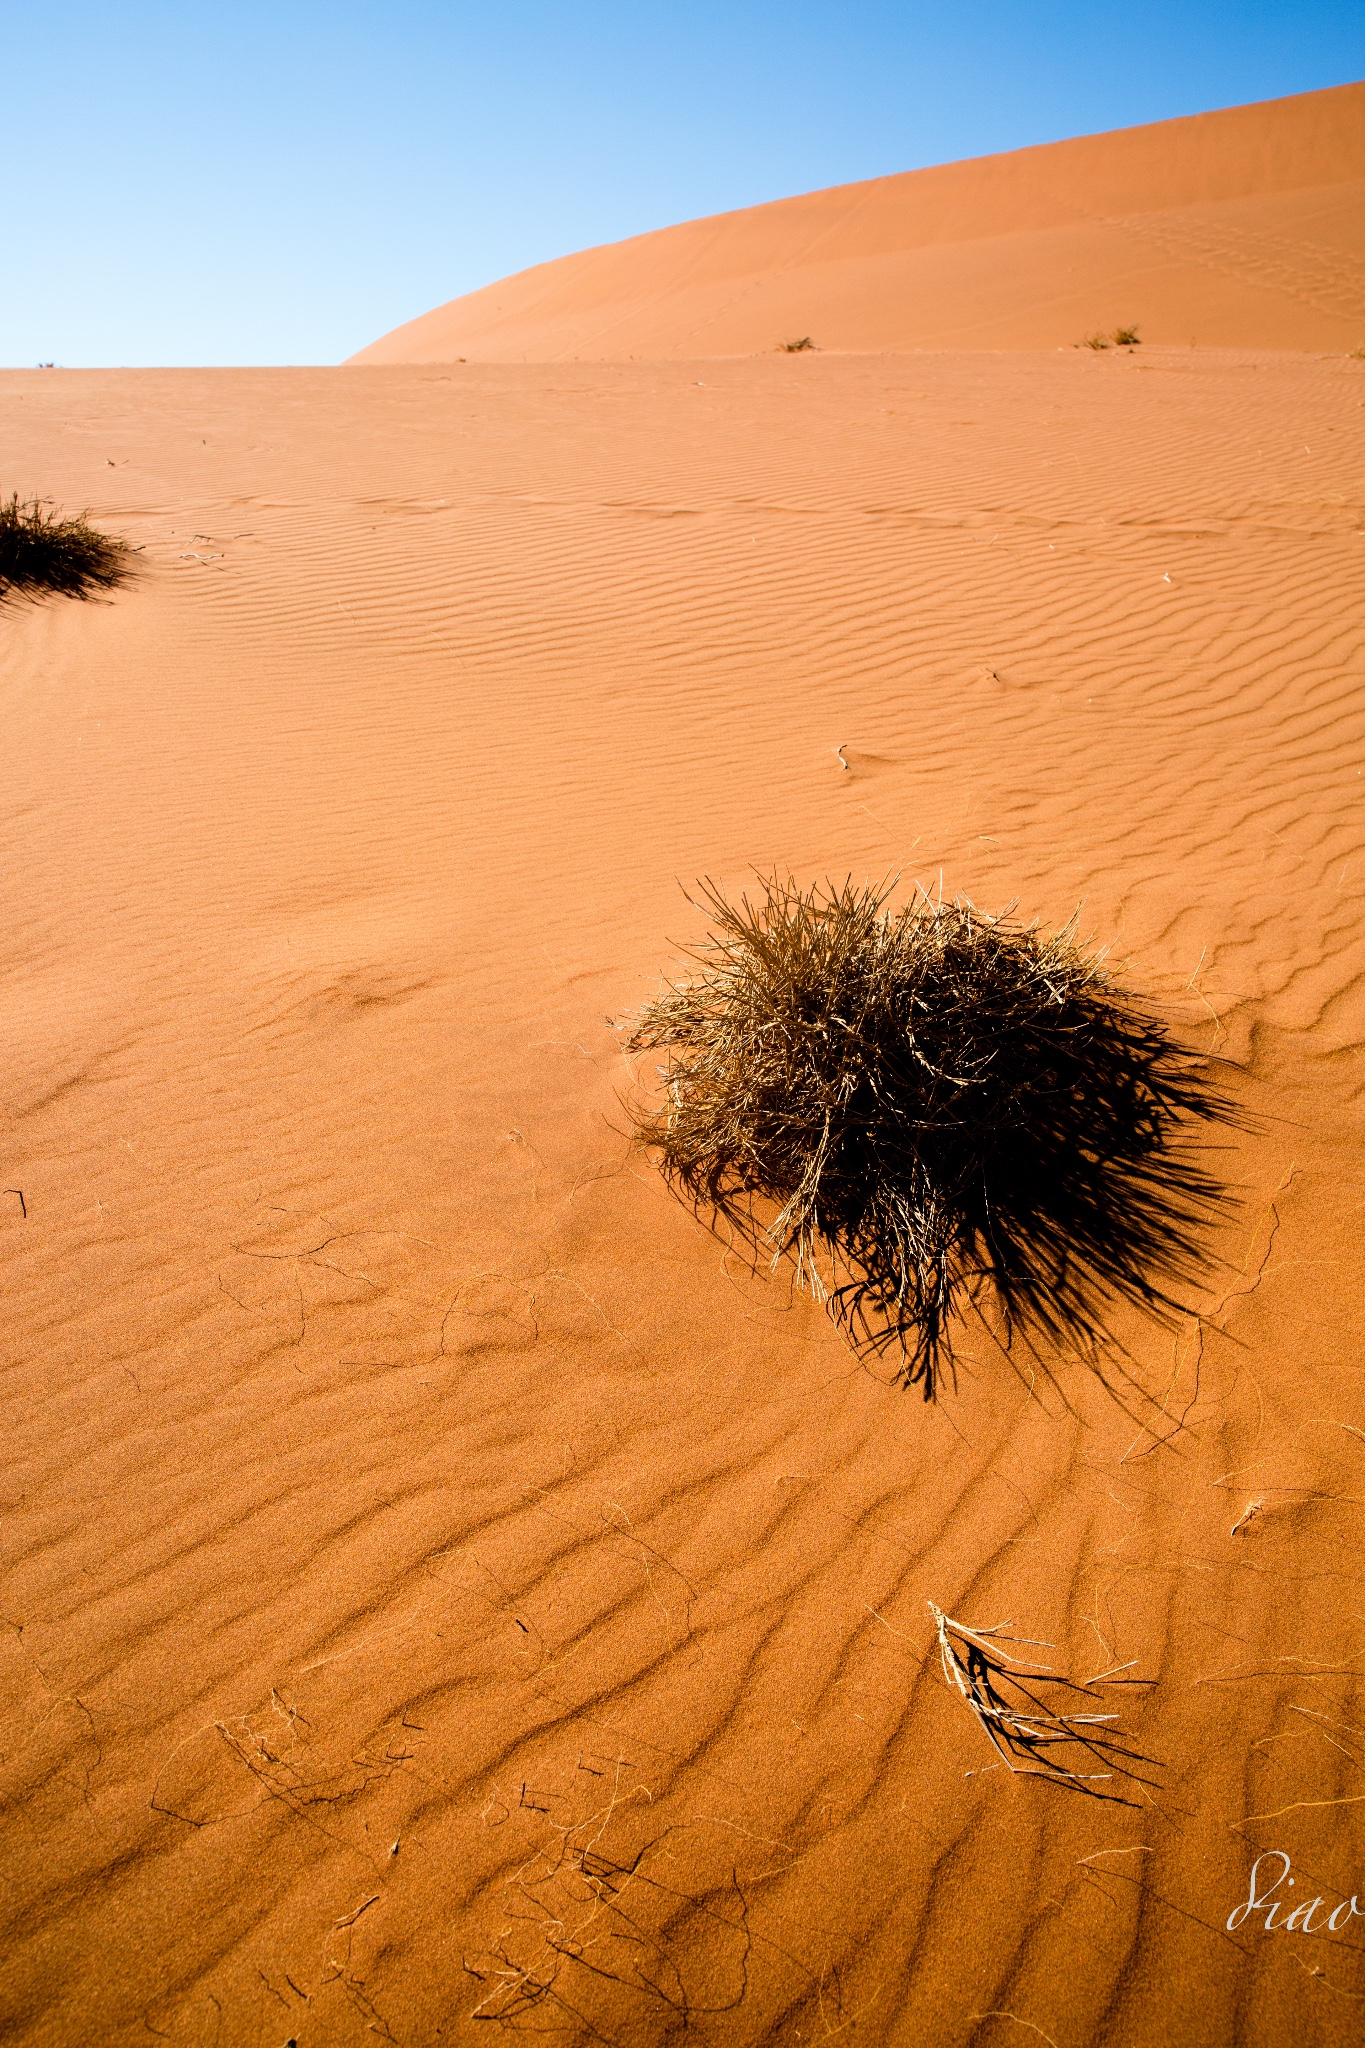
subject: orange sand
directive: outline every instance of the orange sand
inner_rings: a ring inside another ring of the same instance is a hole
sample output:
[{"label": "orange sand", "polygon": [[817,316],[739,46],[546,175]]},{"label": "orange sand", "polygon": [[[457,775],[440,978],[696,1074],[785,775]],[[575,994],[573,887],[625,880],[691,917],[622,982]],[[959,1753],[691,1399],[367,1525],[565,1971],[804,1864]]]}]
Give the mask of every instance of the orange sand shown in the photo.
[{"label": "orange sand", "polygon": [[[110,601],[1,607],[0,1299],[4,1302],[2,2033],[20,2043],[332,2048],[537,2038],[649,2048],[849,2041],[984,2048],[1346,2044],[1360,2038],[1365,1920],[1314,1936],[1225,1927],[1262,1849],[1291,1856],[1299,1901],[1365,1898],[1361,1078],[1365,856],[1365,361],[1151,346],[1133,353],[782,357],[656,365],[6,374],[6,481],[93,514],[144,548],[138,580]],[[808,877],[887,872],[1060,921],[1077,905],[1191,1035],[1244,1063],[1236,1091],[1264,1120],[1224,1161],[1245,1196],[1208,1297],[1174,1334],[1130,1324],[1128,1412],[1062,1358],[1035,1400],[983,1341],[969,1341],[959,1394],[930,1410],[859,1368],[816,1308],[732,1266],[620,1136],[627,1075],[612,1026],[698,926],[676,885],[776,864]],[[970,1623],[1012,1621],[1064,1671],[1157,1680],[1112,1693],[1126,1729],[1165,1765],[1160,1792],[1133,1811],[1007,1775],[936,1667],[927,1600]]]},{"label": "orange sand", "polygon": [[[514,1964],[552,1987],[521,2022],[638,2044],[674,2040],[685,2000],[700,2042],[806,2042],[843,2023],[871,2042],[1343,2042],[1357,2037],[1362,1942],[1223,1933],[1258,1847],[1283,1847],[1314,1892],[1364,1893],[1361,1722],[1358,1542],[1364,1493],[1359,1125],[1364,364],[1301,357],[1155,352],[610,368],[10,375],[3,384],[17,473],[146,544],[144,576],[115,602],[4,608],[4,1174],[5,1341],[6,2012],[19,2040],[207,2044],[484,2041]],[[737,1276],[619,1137],[617,1016],[695,926],[674,882],[776,862],[807,875],[889,869],[1060,919],[1078,902],[1198,1032],[1250,1063],[1241,1092],[1273,1120],[1228,1161],[1247,1198],[1203,1326],[1139,1335],[1139,1371],[1184,1433],[1167,1450],[1064,1366],[1078,1418],[1032,1401],[979,1344],[958,1398],[931,1412],[859,1371],[817,1311]],[[1013,1620],[1083,1676],[1137,1660],[1125,1724],[1168,1765],[1166,1792],[1139,1814],[1007,1778],[927,1656],[930,1598],[971,1622]],[[614,1915],[557,1856],[583,1849],[639,1872]]]},{"label": "orange sand", "polygon": [[1365,341],[1365,83],[1336,89],[840,187],[704,220],[566,257],[492,284],[395,329],[353,359],[362,363],[663,359],[752,354],[807,335],[824,349],[870,351],[1072,345],[1090,332],[1136,322],[1148,343],[1347,350]]}]

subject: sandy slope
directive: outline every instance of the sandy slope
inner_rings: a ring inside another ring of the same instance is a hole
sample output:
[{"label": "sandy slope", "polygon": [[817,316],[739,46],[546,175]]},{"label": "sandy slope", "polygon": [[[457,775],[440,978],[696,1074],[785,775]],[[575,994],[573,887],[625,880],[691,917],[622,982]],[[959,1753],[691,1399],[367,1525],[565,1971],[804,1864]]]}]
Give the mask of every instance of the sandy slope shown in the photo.
[{"label": "sandy slope", "polygon": [[542,265],[451,302],[388,333],[353,359],[368,363],[668,359],[760,353],[805,335],[827,350],[1065,346],[1096,330],[1137,321],[1147,341],[1303,349],[1353,348],[1365,338],[1365,83],[1341,88],[845,186],[686,224]]},{"label": "sandy slope", "polygon": [[[540,369],[6,375],[6,478],[80,506],[146,546],[141,580],[113,602],[0,610],[1,1187],[3,1386],[4,2015],[27,2043],[478,2043],[515,2028],[583,2042],[1096,2044],[1357,2040],[1365,1937],[1224,1933],[1259,1848],[1291,1853],[1300,1896],[1365,1894],[1360,1540],[1365,1493],[1360,1124],[1365,363],[1199,350]],[[1220,1024],[1266,1126],[1227,1161],[1247,1198],[1200,1322],[1130,1335],[1159,1407],[1132,1418],[1057,1360],[1074,1410],[1033,1400],[979,1344],[957,1399],[932,1412],[859,1371],[817,1312],[730,1269],[618,1136],[623,1066],[611,1028],[694,925],[676,883],[772,863],[809,875],[888,870],[1060,920],[1078,902],[1205,1043]],[[931,1657],[926,1603],[1053,1641],[1065,1669],[1157,1679],[1115,1697],[1128,1727],[1168,1768],[1150,1807],[1110,1808],[1005,1775]]]}]

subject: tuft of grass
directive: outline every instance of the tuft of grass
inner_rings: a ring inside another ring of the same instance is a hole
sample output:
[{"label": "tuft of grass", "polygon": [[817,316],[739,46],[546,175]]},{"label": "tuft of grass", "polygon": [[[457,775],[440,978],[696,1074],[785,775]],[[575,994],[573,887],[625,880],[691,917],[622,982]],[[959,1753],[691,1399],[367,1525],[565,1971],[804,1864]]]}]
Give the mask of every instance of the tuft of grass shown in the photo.
[{"label": "tuft of grass", "polygon": [[799,885],[773,876],[734,904],[709,882],[700,891],[715,928],[691,956],[696,973],[665,986],[631,1021],[629,1052],[664,1051],[662,1103],[634,1114],[636,1140],[654,1151],[671,1189],[759,1258],[792,1258],[798,1280],[827,1305],[860,1356],[900,1352],[898,1379],[933,1399],[953,1362],[952,1330],[973,1311],[1008,1352],[1016,1335],[1078,1350],[1097,1368],[1106,1304],[1116,1296],[1165,1318],[1184,1311],[1167,1287],[1203,1272],[1202,1229],[1227,1198],[1187,1148],[1191,1121],[1244,1121],[1209,1083],[1206,1060],[1187,1052],[1075,939],[1075,920],[1055,934],[924,895],[896,912],[886,909],[891,885]]},{"label": "tuft of grass", "polygon": [[1097,331],[1085,336],[1079,345],[1096,351],[1105,350],[1112,346],[1124,348],[1130,348],[1140,345],[1140,337],[1137,326],[1119,326],[1110,332]]},{"label": "tuft of grass", "polygon": [[125,544],[94,529],[84,517],[62,517],[37,499],[21,503],[16,492],[6,501],[0,500],[0,599],[11,592],[23,594],[53,592],[81,596],[116,586],[129,570],[129,552]]},{"label": "tuft of grass", "polygon": [[[1117,1804],[1139,1805],[1112,1787],[1115,1776],[1150,1786],[1157,1784],[1140,1767],[1155,1767],[1155,1760],[1129,1747],[1114,1727],[1115,1713],[1063,1711],[1072,1702],[1103,1707],[1103,1696],[1095,1690],[1096,1680],[1080,1683],[1011,1655],[1001,1645],[1022,1640],[1009,1635],[1007,1622],[988,1629],[971,1629],[953,1620],[931,1601],[945,1678],[967,1703],[1009,1770],[1014,1774],[1040,1776],[1057,1785]],[[1052,1647],[1029,1641],[1027,1647]],[[1045,1692],[1056,1698],[1057,1704],[1050,1704]]]},{"label": "tuft of grass", "polygon": [[780,343],[779,347],[781,351],[791,353],[815,350],[816,346],[811,336],[805,336],[800,338]]}]

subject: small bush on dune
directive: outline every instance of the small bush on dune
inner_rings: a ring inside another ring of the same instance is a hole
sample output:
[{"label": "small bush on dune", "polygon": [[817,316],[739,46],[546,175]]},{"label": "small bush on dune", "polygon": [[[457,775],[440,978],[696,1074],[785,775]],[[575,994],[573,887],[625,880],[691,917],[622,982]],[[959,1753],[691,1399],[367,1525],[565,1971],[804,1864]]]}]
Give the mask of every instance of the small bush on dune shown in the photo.
[{"label": "small bush on dune", "polygon": [[15,492],[7,502],[0,500],[0,598],[12,591],[23,593],[48,591],[81,596],[117,585],[127,572],[129,556],[125,544],[92,528],[83,517],[63,518],[37,500],[21,503]]},{"label": "small bush on dune", "polygon": [[806,887],[771,878],[756,903],[703,888],[715,929],[693,956],[698,973],[665,987],[635,1018],[627,1049],[665,1051],[663,1104],[636,1116],[635,1130],[677,1194],[733,1232],[754,1256],[792,1257],[799,1280],[824,1299],[860,1354],[900,1353],[899,1379],[933,1399],[953,1361],[951,1331],[969,1309],[986,1317],[1007,1349],[1016,1334],[1079,1350],[1094,1361],[1114,1295],[1160,1314],[1180,1308],[1168,1288],[1201,1271],[1200,1229],[1224,1199],[1184,1142],[1189,1119],[1237,1120],[1208,1082],[1206,1063],[1185,1051],[1075,940],[1074,924],[1051,936],[960,903],[923,900],[890,912],[887,887]]},{"label": "small bush on dune", "polygon": [[1140,336],[1136,326],[1120,326],[1111,332],[1097,331],[1086,336],[1080,345],[1096,351],[1106,350],[1110,347],[1130,348],[1140,345]]},{"label": "small bush on dune", "polygon": [[811,336],[805,336],[797,339],[781,342],[779,346],[782,352],[793,353],[799,352],[814,351],[816,347]]}]

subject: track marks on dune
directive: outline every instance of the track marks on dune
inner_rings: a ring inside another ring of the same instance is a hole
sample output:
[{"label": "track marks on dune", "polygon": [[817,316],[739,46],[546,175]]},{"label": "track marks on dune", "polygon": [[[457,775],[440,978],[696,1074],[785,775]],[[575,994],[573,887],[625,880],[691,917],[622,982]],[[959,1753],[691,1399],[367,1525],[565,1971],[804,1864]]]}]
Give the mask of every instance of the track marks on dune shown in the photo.
[{"label": "track marks on dune", "polygon": [[[1218,209],[1172,209],[1160,214],[1117,216],[1112,223],[1143,245],[1178,263],[1190,263],[1213,270],[1251,288],[1281,294],[1313,310],[1344,319],[1365,319],[1365,265],[1343,248],[1325,246],[1305,237],[1291,238],[1269,232],[1263,223],[1252,226],[1235,218],[1240,210],[1235,204]],[[1358,198],[1352,187],[1326,188],[1312,196],[1321,210],[1348,218]]]}]

